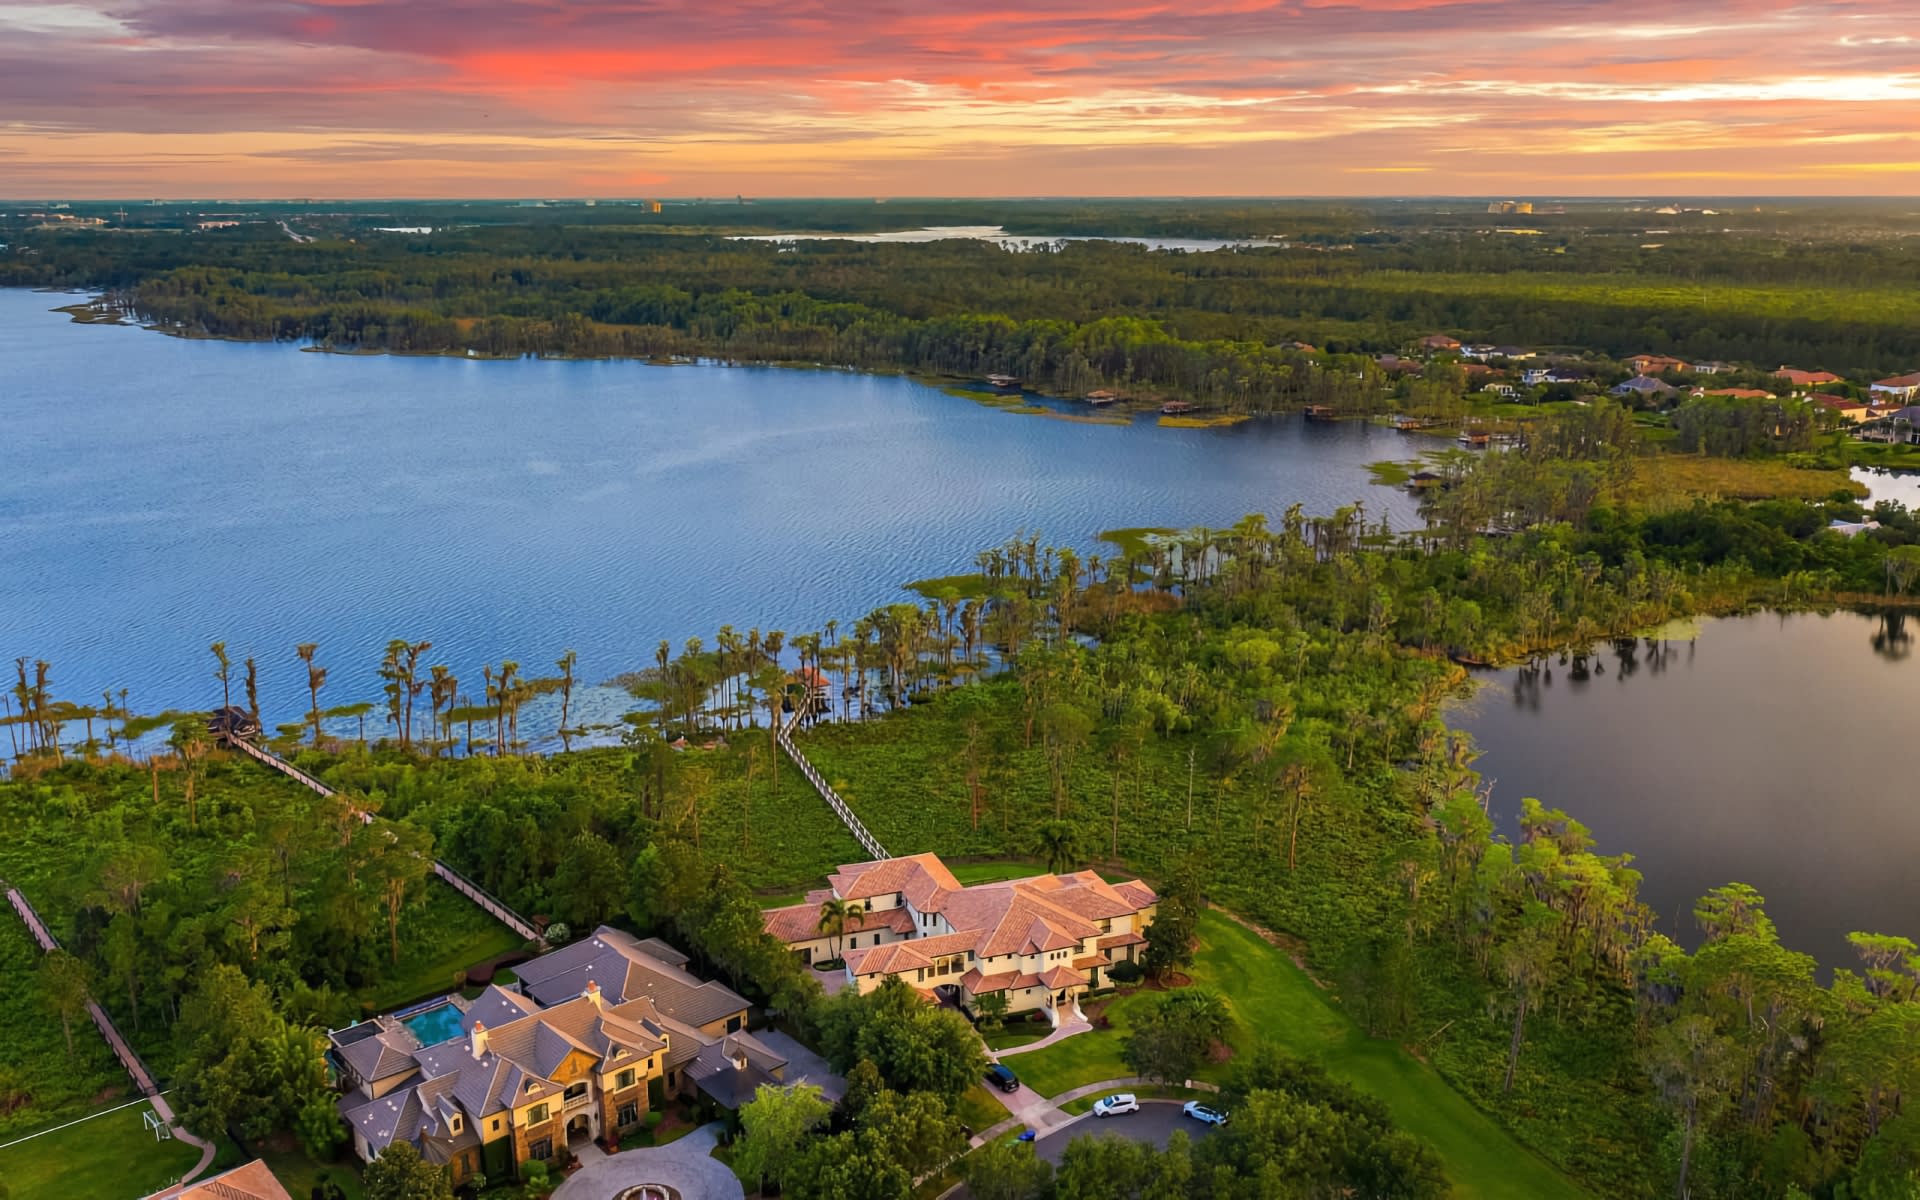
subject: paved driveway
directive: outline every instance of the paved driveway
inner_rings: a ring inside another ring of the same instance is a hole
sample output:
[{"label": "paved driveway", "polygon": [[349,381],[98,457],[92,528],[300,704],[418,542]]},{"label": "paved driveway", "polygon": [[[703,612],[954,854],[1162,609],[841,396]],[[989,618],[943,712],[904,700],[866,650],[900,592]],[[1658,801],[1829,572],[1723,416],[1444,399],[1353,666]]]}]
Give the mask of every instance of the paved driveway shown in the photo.
[{"label": "paved driveway", "polygon": [[553,1200],[611,1200],[629,1188],[644,1184],[663,1184],[675,1189],[686,1200],[740,1200],[745,1195],[740,1183],[726,1166],[710,1156],[718,1140],[719,1125],[709,1124],[666,1146],[638,1148],[607,1156],[576,1171],[555,1191]]},{"label": "paved driveway", "polygon": [[1068,1144],[1077,1137],[1085,1135],[1104,1135],[1125,1137],[1163,1148],[1174,1129],[1184,1129],[1195,1142],[1211,1133],[1213,1128],[1183,1115],[1180,1101],[1142,1100],[1140,1111],[1102,1119],[1089,1115],[1044,1135],[1035,1142],[1036,1154],[1057,1165]]}]

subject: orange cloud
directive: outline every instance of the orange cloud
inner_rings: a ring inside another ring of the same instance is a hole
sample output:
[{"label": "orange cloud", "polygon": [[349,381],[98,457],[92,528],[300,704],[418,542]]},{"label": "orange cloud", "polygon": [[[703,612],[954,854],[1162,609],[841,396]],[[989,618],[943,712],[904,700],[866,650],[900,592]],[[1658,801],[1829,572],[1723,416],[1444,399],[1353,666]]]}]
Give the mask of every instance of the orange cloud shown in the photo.
[{"label": "orange cloud", "polygon": [[1406,191],[1644,191],[1672,181],[1709,180],[1723,191],[1912,191],[1920,150],[1920,38],[1905,0],[1561,0],[1043,0],[911,10],[855,0],[49,0],[0,8],[0,149],[14,190],[37,194],[204,194],[210,190],[342,194],[762,193],[1294,193],[1351,190],[1356,179]]}]

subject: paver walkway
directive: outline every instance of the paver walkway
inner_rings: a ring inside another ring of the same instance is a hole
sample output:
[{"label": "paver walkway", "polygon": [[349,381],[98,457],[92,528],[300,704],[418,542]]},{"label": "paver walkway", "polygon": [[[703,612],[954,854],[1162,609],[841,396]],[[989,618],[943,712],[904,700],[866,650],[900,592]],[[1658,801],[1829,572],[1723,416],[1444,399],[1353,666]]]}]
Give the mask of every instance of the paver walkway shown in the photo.
[{"label": "paver walkway", "polygon": [[1052,1045],[1071,1036],[1091,1031],[1093,1026],[1083,1018],[1065,1022],[1043,1038],[1033,1042],[997,1051],[989,1050],[989,1054],[996,1059],[1035,1051]]},{"label": "paver walkway", "polygon": [[663,1147],[645,1147],[622,1151],[585,1166],[569,1176],[553,1194],[553,1200],[611,1200],[630,1188],[645,1184],[660,1184],[673,1188],[686,1200],[742,1200],[745,1191],[730,1169],[712,1156],[721,1126],[712,1122]]}]

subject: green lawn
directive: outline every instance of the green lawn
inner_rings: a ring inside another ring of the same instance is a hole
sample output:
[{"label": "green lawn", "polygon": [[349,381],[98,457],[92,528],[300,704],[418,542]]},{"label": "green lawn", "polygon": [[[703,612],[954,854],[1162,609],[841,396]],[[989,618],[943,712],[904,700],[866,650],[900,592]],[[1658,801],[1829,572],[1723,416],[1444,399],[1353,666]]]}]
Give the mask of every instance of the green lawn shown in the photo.
[{"label": "green lawn", "polygon": [[198,1162],[199,1150],[176,1140],[157,1141],[142,1124],[142,1114],[151,1110],[142,1103],[0,1150],[0,1177],[9,1187],[9,1200],[137,1200],[174,1182]]},{"label": "green lawn", "polygon": [[990,1093],[982,1083],[976,1083],[960,1096],[957,1111],[960,1118],[978,1134],[1007,1118],[1009,1114],[1005,1106]]},{"label": "green lawn", "polygon": [[[1215,910],[1204,915],[1200,924],[1201,948],[1192,972],[1196,985],[1213,988],[1228,999],[1236,1019],[1232,1043],[1242,1047],[1266,1037],[1296,1055],[1323,1063],[1333,1074],[1386,1101],[1400,1127],[1431,1142],[1441,1154],[1460,1200],[1541,1200],[1584,1195],[1570,1180],[1518,1143],[1428,1067],[1391,1042],[1370,1038],[1334,1007],[1284,953]],[[1107,1008],[1114,1029],[1075,1036],[1045,1049],[1017,1056],[1011,1064],[1026,1084],[1052,1096],[1076,1086],[1131,1074],[1120,1058],[1121,1036],[1131,1014],[1152,1003],[1153,993],[1142,988],[1122,996]],[[1217,1082],[1225,1077],[1225,1067],[1212,1066],[1201,1075]]]},{"label": "green lawn", "polygon": [[1027,1045],[1042,1040],[1053,1031],[1046,1023],[1022,1022],[991,1033],[984,1033],[982,1037],[989,1050],[996,1052]]}]

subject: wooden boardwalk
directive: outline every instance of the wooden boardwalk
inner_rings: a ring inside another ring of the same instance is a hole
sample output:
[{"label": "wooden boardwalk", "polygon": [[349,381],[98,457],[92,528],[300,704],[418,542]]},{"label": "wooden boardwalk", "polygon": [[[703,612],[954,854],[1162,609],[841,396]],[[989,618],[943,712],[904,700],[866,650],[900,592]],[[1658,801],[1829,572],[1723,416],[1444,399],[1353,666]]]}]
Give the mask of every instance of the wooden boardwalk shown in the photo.
[{"label": "wooden boardwalk", "polygon": [[[540,934],[531,923],[443,861],[434,860],[432,873],[451,886],[520,936],[531,941],[539,941]],[[223,732],[221,739],[224,744],[248,756],[257,762],[290,778],[324,797],[337,797],[338,792],[285,760],[241,737]],[[373,813],[354,807],[353,811],[364,824],[370,825],[376,820]]]},{"label": "wooden boardwalk", "polygon": [[[102,1007],[90,998],[87,1003],[87,1011],[97,1029],[137,1088],[148,1101],[163,1124],[167,1126],[174,1137],[201,1150],[200,1163],[181,1180],[182,1184],[204,1172],[216,1154],[213,1145],[195,1136],[180,1126],[173,1111],[144,1063],[122,1036]],[[5,896],[44,955],[58,950],[60,945],[21,891],[8,886]]]},{"label": "wooden boardwalk", "polygon": [[777,743],[841,820],[860,845],[875,860],[891,858],[884,848],[793,743],[790,734],[802,718],[802,710],[797,709],[794,715],[781,726],[776,736]]}]

